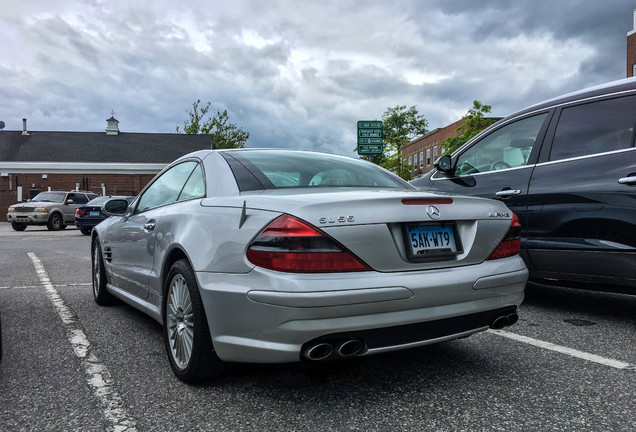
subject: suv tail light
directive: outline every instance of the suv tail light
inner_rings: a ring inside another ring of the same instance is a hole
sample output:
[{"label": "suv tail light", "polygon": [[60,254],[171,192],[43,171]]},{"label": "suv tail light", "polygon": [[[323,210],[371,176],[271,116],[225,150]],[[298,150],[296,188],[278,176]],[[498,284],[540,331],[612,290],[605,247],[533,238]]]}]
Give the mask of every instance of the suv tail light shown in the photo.
[{"label": "suv tail light", "polygon": [[517,216],[512,212],[512,220],[508,231],[504,239],[500,242],[487,259],[488,260],[498,259],[513,256],[518,254],[520,247],[521,225]]},{"label": "suv tail light", "polygon": [[288,272],[309,273],[367,271],[371,270],[368,266],[336,241],[323,232],[306,222],[287,214],[283,214],[274,220],[262,230],[249,246],[247,253],[248,260],[257,266],[272,270]]}]

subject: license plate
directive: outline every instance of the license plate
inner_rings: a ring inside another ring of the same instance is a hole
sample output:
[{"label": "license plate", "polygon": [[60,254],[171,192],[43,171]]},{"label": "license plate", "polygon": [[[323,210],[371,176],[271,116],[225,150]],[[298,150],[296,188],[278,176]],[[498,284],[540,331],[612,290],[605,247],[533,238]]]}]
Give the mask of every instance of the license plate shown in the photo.
[{"label": "license plate", "polygon": [[98,211],[90,211],[89,214],[91,216],[99,216],[100,214],[100,212]]},{"label": "license plate", "polygon": [[450,223],[446,224],[406,224],[406,241],[410,258],[422,258],[439,255],[454,254],[461,252],[459,240],[456,233],[455,224]]}]

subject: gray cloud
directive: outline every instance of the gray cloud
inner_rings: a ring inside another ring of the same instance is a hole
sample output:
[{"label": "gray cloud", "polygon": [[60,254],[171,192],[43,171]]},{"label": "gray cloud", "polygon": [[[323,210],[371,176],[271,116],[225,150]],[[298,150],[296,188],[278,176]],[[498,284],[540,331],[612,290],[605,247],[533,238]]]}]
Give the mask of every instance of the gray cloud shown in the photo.
[{"label": "gray cloud", "polygon": [[621,0],[602,2],[564,1],[471,1],[353,1],[295,2],[290,0],[217,2],[160,0],[152,3],[137,1],[71,1],[55,4],[41,0],[15,5],[0,18],[0,33],[7,49],[0,59],[0,117],[11,130],[21,129],[21,117],[28,117],[30,130],[102,131],[112,108],[124,131],[169,132],[182,125],[194,100],[212,101],[214,110],[228,109],[230,120],[251,133],[247,146],[290,147],[353,154],[356,120],[380,118],[388,106],[416,104],[432,128],[444,126],[462,116],[476,99],[493,106],[493,114],[500,116],[558,94],[625,77],[625,34],[632,29],[633,1]]}]

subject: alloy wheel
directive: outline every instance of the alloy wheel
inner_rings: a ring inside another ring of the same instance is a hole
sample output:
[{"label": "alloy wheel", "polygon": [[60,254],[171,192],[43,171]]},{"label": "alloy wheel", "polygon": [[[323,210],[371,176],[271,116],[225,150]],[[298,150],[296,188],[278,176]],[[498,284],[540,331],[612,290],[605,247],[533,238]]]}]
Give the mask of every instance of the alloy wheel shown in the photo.
[{"label": "alloy wheel", "polygon": [[185,369],[189,364],[192,354],[194,338],[194,317],[192,303],[187,283],[184,277],[180,274],[176,274],[172,279],[169,286],[166,302],[166,323],[170,348],[170,353],[179,369]]}]

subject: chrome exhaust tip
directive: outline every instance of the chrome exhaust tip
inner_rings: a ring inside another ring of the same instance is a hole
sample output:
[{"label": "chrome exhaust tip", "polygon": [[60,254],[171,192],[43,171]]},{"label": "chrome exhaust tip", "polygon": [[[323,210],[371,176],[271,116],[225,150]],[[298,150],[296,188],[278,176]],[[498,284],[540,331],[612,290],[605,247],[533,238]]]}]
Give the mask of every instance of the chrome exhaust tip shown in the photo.
[{"label": "chrome exhaust tip", "polygon": [[518,321],[519,317],[518,314],[514,313],[507,316],[508,322],[508,326],[510,326],[514,324]]},{"label": "chrome exhaust tip", "polygon": [[308,359],[314,361],[318,361],[325,360],[333,354],[334,350],[333,346],[328,343],[322,342],[310,346],[306,348],[303,352],[303,356]]},{"label": "chrome exhaust tip", "polygon": [[337,354],[342,357],[348,357],[353,356],[361,352],[364,348],[364,344],[361,340],[355,339],[351,339],[341,342],[337,347]]},{"label": "chrome exhaust tip", "polygon": [[503,315],[505,316],[500,316],[494,319],[492,323],[490,324],[490,328],[497,330],[501,329],[509,325],[509,319],[507,315]]}]

